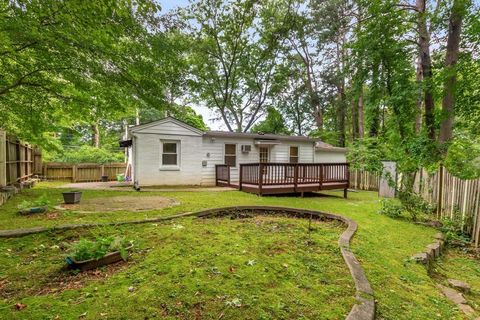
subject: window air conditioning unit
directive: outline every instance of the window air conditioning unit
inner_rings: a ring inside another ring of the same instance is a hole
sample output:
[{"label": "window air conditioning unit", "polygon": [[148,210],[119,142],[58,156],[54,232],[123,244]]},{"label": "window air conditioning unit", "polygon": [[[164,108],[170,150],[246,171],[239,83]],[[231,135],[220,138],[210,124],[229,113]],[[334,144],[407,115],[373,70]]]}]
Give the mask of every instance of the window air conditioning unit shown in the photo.
[{"label": "window air conditioning unit", "polygon": [[251,151],[251,145],[241,145],[241,150],[243,153],[247,153]]}]

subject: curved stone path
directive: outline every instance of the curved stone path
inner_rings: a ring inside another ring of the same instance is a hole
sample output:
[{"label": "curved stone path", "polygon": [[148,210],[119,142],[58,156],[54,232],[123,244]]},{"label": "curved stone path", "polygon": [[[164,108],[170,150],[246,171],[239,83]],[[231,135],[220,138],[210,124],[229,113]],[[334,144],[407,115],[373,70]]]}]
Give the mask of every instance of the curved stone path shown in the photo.
[{"label": "curved stone path", "polygon": [[286,214],[299,218],[307,218],[326,219],[339,221],[346,225],[347,229],[343,232],[338,241],[343,258],[349,269],[355,284],[357,302],[352,308],[345,320],[373,320],[375,317],[375,306],[374,293],[368,280],[360,263],[350,249],[350,242],[354,235],[358,227],[357,223],[352,219],[339,215],[317,211],[299,209],[295,208],[268,206],[238,206],[236,207],[225,207],[212,209],[196,212],[191,212],[169,216],[138,220],[107,223],[85,224],[74,224],[51,227],[46,228],[42,227],[23,229],[5,230],[0,230],[0,238],[18,237],[36,233],[68,230],[80,228],[104,226],[110,226],[159,222],[192,216],[200,218],[227,215],[236,211],[248,211],[257,212],[260,210],[282,214]]}]

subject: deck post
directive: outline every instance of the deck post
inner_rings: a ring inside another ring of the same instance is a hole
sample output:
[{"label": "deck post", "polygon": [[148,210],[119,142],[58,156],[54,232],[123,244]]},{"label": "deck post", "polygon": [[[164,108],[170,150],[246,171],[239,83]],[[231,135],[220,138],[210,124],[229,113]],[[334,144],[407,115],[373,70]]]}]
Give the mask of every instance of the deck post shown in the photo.
[{"label": "deck post", "polygon": [[297,192],[298,180],[298,169],[299,167],[297,163],[294,166],[294,192]]},{"label": "deck post", "polygon": [[323,164],[318,165],[320,166],[319,179],[319,190],[322,190],[323,180],[323,172],[324,168]]},{"label": "deck post", "polygon": [[218,179],[218,166],[219,165],[215,164],[215,185],[218,186],[219,186]]},{"label": "deck post", "polygon": [[227,183],[229,187],[231,186],[230,173],[230,167],[231,166],[227,165]]},{"label": "deck post", "polygon": [[259,169],[259,188],[258,186],[259,191],[259,195],[262,196],[262,192],[263,178],[263,172],[264,164],[262,163],[260,163],[258,167]]},{"label": "deck post", "polygon": [[344,198],[347,198],[347,195],[348,189],[350,185],[350,178],[349,163],[347,163],[345,167],[344,167],[346,171],[346,175],[347,185],[345,189],[344,190]]},{"label": "deck post", "polygon": [[243,166],[242,164],[238,165],[240,166],[239,175],[239,191],[242,191],[242,182],[243,170]]}]

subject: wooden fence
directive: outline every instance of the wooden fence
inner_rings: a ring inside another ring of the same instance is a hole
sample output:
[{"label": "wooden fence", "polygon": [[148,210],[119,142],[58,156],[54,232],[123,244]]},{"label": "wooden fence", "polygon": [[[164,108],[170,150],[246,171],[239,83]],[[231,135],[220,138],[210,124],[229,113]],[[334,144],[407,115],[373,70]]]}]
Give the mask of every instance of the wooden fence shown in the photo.
[{"label": "wooden fence", "polygon": [[[445,168],[442,167],[432,174],[423,169],[416,173],[415,179],[414,190],[426,201],[436,207],[437,218],[440,219],[447,217],[453,219],[458,219],[462,224],[463,231],[471,236],[472,241],[476,247],[480,246],[480,179],[470,180],[463,180],[456,177],[449,173]],[[371,173],[352,170],[350,174],[350,187],[354,189],[377,191],[379,186],[379,176]]]},{"label": "wooden fence", "polygon": [[434,173],[430,174],[424,170],[419,171],[416,176],[415,189],[425,200],[437,207],[437,218],[441,219],[447,217],[461,221],[463,231],[470,235],[474,244],[478,247],[480,244],[480,179],[468,180],[463,180],[456,177],[449,173],[445,168],[442,167]]},{"label": "wooden fence", "polygon": [[74,165],[76,164],[70,164],[54,162],[49,162],[43,164],[42,175],[46,180],[66,180],[74,182],[91,182],[100,181],[102,176],[108,176],[108,180],[116,180],[116,175],[125,173],[126,163],[93,164],[89,163]]},{"label": "wooden fence", "polygon": [[16,137],[9,135],[4,131],[0,130],[0,187],[19,183],[27,180],[36,174],[41,174],[41,163],[42,161],[40,149],[34,147],[26,143],[19,141]]},{"label": "wooden fence", "polygon": [[374,174],[364,171],[354,169],[350,169],[349,182],[350,188],[360,190],[374,191],[378,191],[379,189],[380,178],[379,175]]}]

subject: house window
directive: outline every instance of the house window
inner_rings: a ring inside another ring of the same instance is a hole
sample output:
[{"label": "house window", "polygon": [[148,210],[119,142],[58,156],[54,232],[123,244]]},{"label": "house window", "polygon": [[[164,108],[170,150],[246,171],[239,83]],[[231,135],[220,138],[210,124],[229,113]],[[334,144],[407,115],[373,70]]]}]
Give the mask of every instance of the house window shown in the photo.
[{"label": "house window", "polygon": [[234,167],[236,166],[236,144],[225,144],[224,163],[227,165]]},{"label": "house window", "polygon": [[290,149],[290,157],[289,162],[292,163],[298,163],[299,157],[299,150],[297,146],[291,146]]},{"label": "house window", "polygon": [[175,141],[162,141],[162,166],[178,166],[179,164],[179,142]]},{"label": "house window", "polygon": [[259,159],[260,163],[268,163],[269,161],[269,151],[268,147],[260,147],[259,150]]}]

